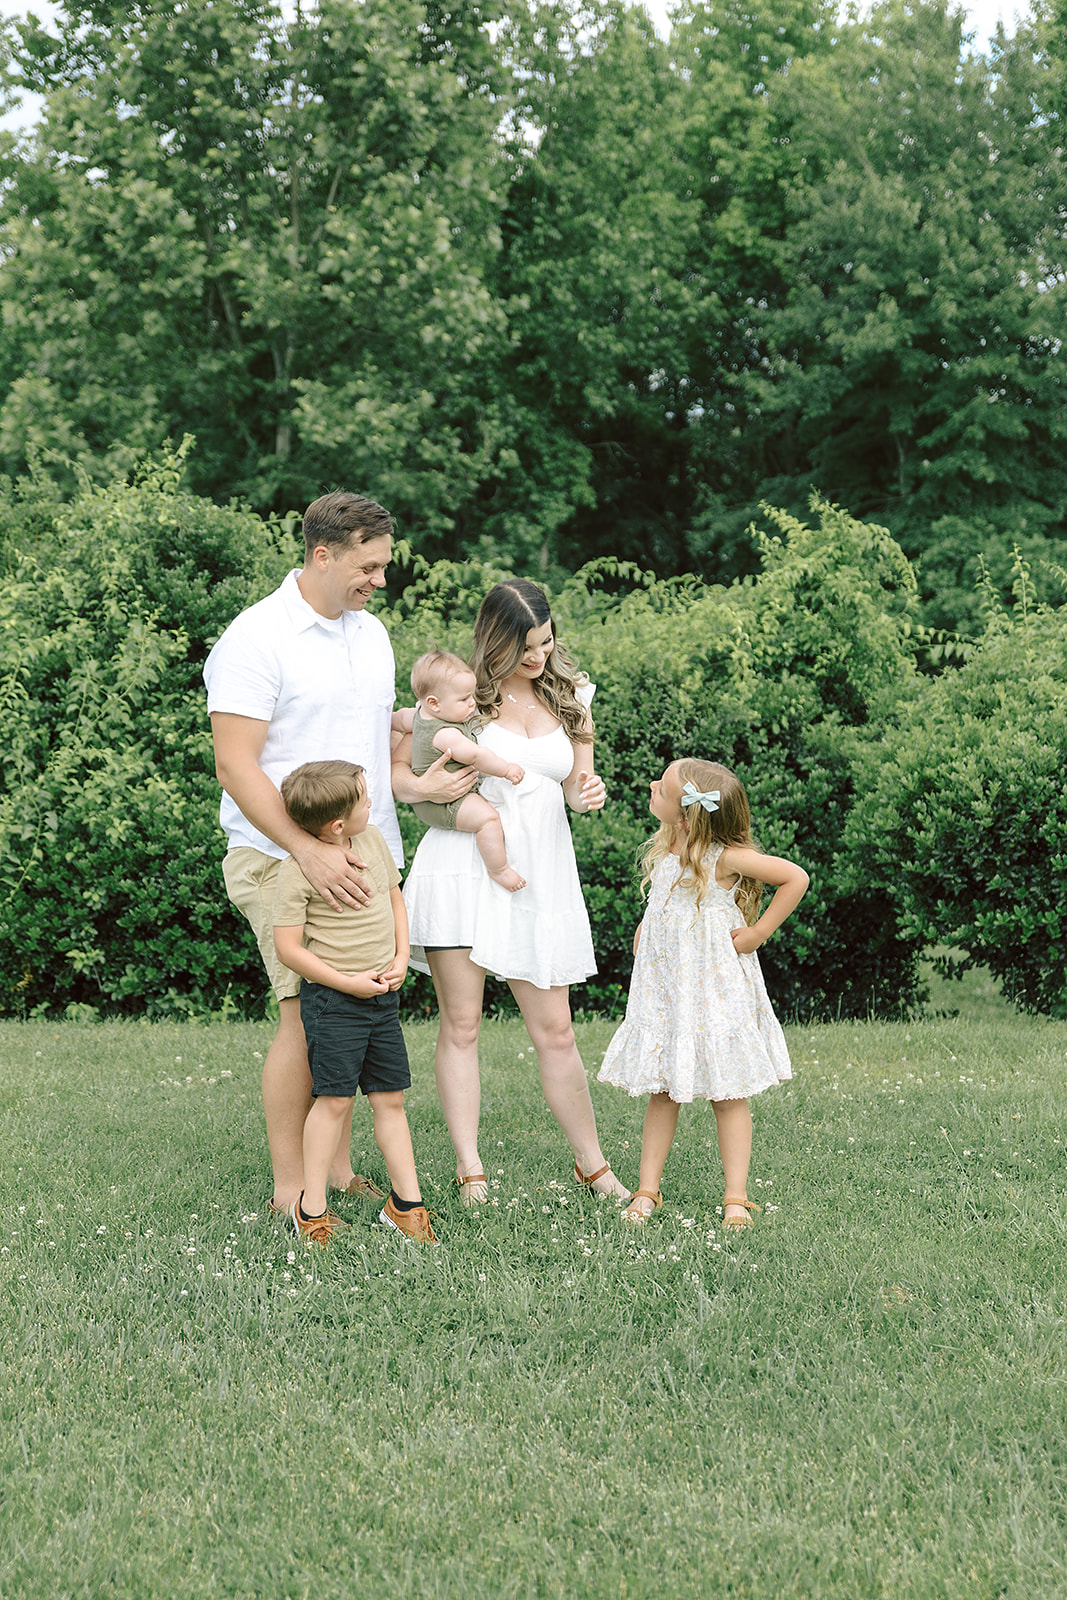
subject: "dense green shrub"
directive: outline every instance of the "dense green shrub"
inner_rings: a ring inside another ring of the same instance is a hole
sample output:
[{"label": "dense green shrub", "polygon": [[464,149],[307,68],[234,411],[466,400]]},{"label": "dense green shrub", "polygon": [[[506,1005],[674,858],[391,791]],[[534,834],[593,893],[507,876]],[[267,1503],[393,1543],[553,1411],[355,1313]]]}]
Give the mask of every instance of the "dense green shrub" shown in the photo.
[{"label": "dense green shrub", "polygon": [[648,584],[579,623],[581,659],[601,685],[596,702],[602,769],[609,780],[618,821],[607,825],[603,854],[596,826],[576,832],[580,867],[594,902],[602,895],[606,915],[596,933],[603,980],[623,985],[629,970],[631,929],[640,907],[623,871],[656,826],[647,813],[648,783],[679,755],[697,754],[721,760],[736,771],[748,789],[757,836],[766,852],[796,859],[811,873],[811,889],[797,913],[760,954],[772,995],[782,1012],[794,1015],[887,1013],[913,1002],[918,941],[900,936],[883,892],[839,883],[836,857],[857,795],[856,770],[865,749],[878,742],[885,715],[914,689],[915,677],[908,642],[915,594],[912,570],[889,535],[821,502],[810,527],[780,512],[765,512],[770,533],[758,533],[763,569],[756,578],[722,589],[687,582]]},{"label": "dense green shrub", "polygon": [[[799,912],[761,954],[776,1003],[789,1015],[864,1014],[905,1010],[915,999],[918,940],[900,935],[884,890],[839,884],[837,862],[843,830],[857,798],[856,773],[865,750],[878,743],[885,717],[917,687],[910,644],[916,590],[910,566],[886,531],[858,523],[836,508],[817,502],[814,526],[768,510],[769,533],[757,534],[763,565],[759,576],[726,588],[689,580],[658,580],[612,561],[593,562],[552,596],[560,634],[596,682],[597,765],[609,785],[609,805],[600,816],[572,818],[578,863],[593,924],[599,975],[575,996],[580,1003],[616,1011],[625,1003],[634,926],[641,916],[635,860],[656,825],[648,813],[648,783],[679,755],[697,753],[720,759],[739,772],[748,789],[762,847],[798,860],[811,872],[812,886]],[[434,642],[466,654],[480,597],[501,574],[478,566],[440,563],[421,573],[390,616],[401,686],[414,656]]]},{"label": "dense green shrub", "polygon": [[1027,571],[1020,569],[1016,586],[1019,602],[1013,615],[991,609],[986,633],[964,667],[923,683],[921,696],[907,703],[878,753],[869,792],[849,820],[847,845],[849,875],[854,882],[881,881],[894,901],[906,937],[963,952],[941,963],[951,974],[984,964],[1002,981],[1005,994],[1028,1010],[1067,1017],[1067,634],[1067,613],[1027,604]]},{"label": "dense green shrub", "polygon": [[84,489],[68,506],[52,498],[43,481],[7,485],[0,535],[0,703],[5,731],[0,764],[0,1010],[62,1009],[70,1004],[124,1012],[177,1012],[217,1006],[227,994],[240,1006],[262,1003],[263,979],[253,943],[227,903],[221,882],[216,785],[200,674],[206,650],[235,613],[274,585],[297,557],[284,529],[179,491],[180,457],[163,459],[132,485]]},{"label": "dense green shrub", "polygon": [[[206,651],[235,613],[273,588],[300,556],[287,529],[188,495],[179,488],[181,459],[163,459],[134,482],[103,489],[86,485],[69,505],[33,478],[0,496],[0,701],[7,733],[0,761],[0,1010],[94,1006],[103,1011],[160,1012],[262,1004],[265,984],[251,937],[221,890],[217,797],[201,678]],[[576,999],[617,1011],[626,997],[633,925],[641,915],[634,861],[651,830],[647,783],[680,753],[712,754],[737,769],[748,787],[762,845],[803,862],[813,877],[808,899],[763,955],[772,993],[785,1014],[862,1014],[907,1006],[915,993],[916,926],[901,933],[885,887],[841,876],[837,857],[866,763],[896,706],[918,691],[908,642],[915,595],[911,569],[887,534],[820,503],[810,525],[768,510],[760,575],[729,587],[654,578],[610,561],[585,568],[552,596],[562,635],[597,683],[598,764],[609,785],[610,804],[602,815],[572,818],[577,855],[592,918],[600,975]],[[427,565],[401,551],[411,581],[380,613],[393,634],[402,702],[412,659],[431,643],[469,652],[473,621],[484,592],[504,574],[480,563]],[[407,1008],[425,1012],[433,1003],[427,982],[405,988]],[[406,847],[412,851],[422,827],[401,807]]]}]

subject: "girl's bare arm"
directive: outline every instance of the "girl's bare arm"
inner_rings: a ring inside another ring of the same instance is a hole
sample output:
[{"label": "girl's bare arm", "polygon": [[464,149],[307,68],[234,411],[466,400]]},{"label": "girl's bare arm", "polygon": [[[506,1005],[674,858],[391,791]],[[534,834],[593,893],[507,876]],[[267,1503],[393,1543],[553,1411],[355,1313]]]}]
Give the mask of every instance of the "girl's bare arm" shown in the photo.
[{"label": "girl's bare arm", "polygon": [[726,877],[745,876],[775,886],[775,893],[770,903],[754,924],[731,930],[734,947],[740,953],[750,953],[759,948],[798,906],[809,885],[809,876],[802,867],[783,858],[768,856],[751,848],[730,846],[724,849],[717,864],[717,871]]}]

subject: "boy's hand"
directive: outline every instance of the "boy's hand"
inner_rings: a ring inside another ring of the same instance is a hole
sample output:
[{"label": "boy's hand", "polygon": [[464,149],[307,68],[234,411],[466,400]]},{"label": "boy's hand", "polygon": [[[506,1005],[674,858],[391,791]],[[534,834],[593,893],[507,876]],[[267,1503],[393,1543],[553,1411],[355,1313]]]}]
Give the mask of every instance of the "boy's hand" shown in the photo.
[{"label": "boy's hand", "polygon": [[349,976],[347,982],[347,991],[357,997],[364,998],[371,998],[389,992],[390,985],[386,982],[384,977],[372,972],[365,972]]},{"label": "boy's hand", "polygon": [[403,961],[395,959],[387,969],[383,970],[380,976],[382,982],[387,985],[389,991],[399,990],[405,980],[408,967],[408,961],[406,957]]},{"label": "boy's hand", "polygon": [[520,766],[516,764],[511,764],[506,769],[503,775],[506,780],[517,786],[522,782],[525,776],[525,770]]},{"label": "boy's hand", "polygon": [[739,954],[753,953],[757,951],[764,941],[754,927],[746,925],[731,930],[731,936],[735,950]]}]

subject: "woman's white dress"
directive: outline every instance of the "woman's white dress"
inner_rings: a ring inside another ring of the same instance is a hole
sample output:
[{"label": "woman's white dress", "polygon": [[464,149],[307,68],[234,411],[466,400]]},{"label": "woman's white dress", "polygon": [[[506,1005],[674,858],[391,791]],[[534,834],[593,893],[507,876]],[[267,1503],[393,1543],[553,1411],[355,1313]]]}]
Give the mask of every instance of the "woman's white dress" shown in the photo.
[{"label": "woman's white dress", "polygon": [[610,1042],[598,1080],[626,1089],[632,1096],[665,1093],[674,1101],[745,1099],[792,1076],[784,1035],[770,1005],[757,955],[736,953],[729,933],[745,922],[730,890],[716,884],[713,864],[722,850],[715,848],[699,911],[693,884],[679,881],[679,858],[668,854],[654,869],[624,1020]]},{"label": "woman's white dress", "polygon": [[404,887],[415,966],[426,972],[422,946],[470,947],[472,961],[503,979],[523,979],[540,988],[577,983],[596,972],[589,922],[579,882],[562,784],[572,770],[575,752],[563,727],[531,739],[491,722],[481,731],[478,743],[526,769],[523,781],[517,788],[504,779],[485,777],[480,793],[500,811],[509,864],[525,878],[527,887],[512,894],[490,879],[472,834],[430,828],[419,844]]}]

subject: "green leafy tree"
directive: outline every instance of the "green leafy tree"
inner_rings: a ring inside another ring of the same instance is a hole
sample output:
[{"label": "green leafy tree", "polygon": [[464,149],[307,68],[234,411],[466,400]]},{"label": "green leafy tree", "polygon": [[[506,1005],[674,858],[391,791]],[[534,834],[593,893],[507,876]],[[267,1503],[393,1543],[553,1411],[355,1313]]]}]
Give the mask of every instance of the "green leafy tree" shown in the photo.
[{"label": "green leafy tree", "polygon": [[262,507],[300,505],[334,481],[367,484],[423,536],[448,534],[452,506],[468,495],[496,441],[481,417],[479,367],[504,325],[483,280],[498,240],[494,129],[506,85],[477,4],[450,10],[415,0],[326,0],[288,22],[265,0],[194,0],[180,8],[67,2],[53,31],[21,24],[13,54],[18,80],[46,97],[46,117],[28,147],[9,148],[3,162],[0,382],[8,394],[0,415],[0,453],[17,469],[30,447],[58,450],[107,475],[164,437],[196,432],[195,483],[224,499],[236,491]]},{"label": "green leafy tree", "polygon": [[686,481],[687,341],[692,323],[716,317],[714,298],[705,279],[686,270],[698,251],[699,203],[689,189],[682,149],[682,100],[666,47],[656,36],[644,13],[615,0],[579,10],[539,9],[531,36],[519,35],[513,49],[521,69],[521,135],[509,147],[511,177],[496,285],[510,322],[511,344],[499,382],[514,419],[514,472],[486,507],[485,532],[508,558],[535,568],[556,562],[570,569],[603,552],[641,559],[674,571],[684,558],[683,536],[693,489]]},{"label": "green leafy tree", "polygon": [[989,59],[964,54],[961,16],[941,3],[915,6],[892,0],[843,28],[834,50],[798,61],[776,90],[792,143],[786,222],[778,252],[784,293],[769,303],[762,321],[768,360],[746,374],[744,385],[763,418],[755,439],[763,457],[762,493],[786,503],[810,482],[860,516],[884,519],[917,563],[930,621],[952,625],[972,616],[979,554],[1006,588],[1014,543],[1034,557],[1062,549],[1067,509],[1062,332],[1066,258],[1061,215],[1064,169],[1060,135],[1043,110],[1048,66],[1030,26],[998,36]]}]

